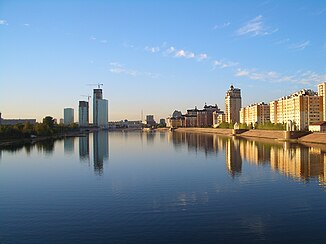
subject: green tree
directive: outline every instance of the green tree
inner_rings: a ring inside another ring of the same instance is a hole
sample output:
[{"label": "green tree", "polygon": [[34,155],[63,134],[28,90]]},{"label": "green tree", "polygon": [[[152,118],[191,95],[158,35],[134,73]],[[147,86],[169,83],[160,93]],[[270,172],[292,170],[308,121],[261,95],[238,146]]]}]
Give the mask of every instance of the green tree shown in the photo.
[{"label": "green tree", "polygon": [[52,129],[53,127],[54,129],[54,121],[53,117],[49,116],[45,116],[47,117],[43,118],[43,124],[47,125],[48,127]]}]

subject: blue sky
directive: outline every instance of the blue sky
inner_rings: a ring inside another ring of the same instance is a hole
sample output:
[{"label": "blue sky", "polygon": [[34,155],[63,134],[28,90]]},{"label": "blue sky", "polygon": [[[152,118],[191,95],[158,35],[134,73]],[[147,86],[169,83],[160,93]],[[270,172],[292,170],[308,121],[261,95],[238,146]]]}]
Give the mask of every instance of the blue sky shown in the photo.
[{"label": "blue sky", "polygon": [[63,107],[73,107],[77,113],[78,100],[86,99],[80,95],[91,95],[93,87],[86,85],[92,83],[103,83],[104,95],[109,101],[109,120],[131,119],[140,119],[142,109],[145,114],[154,114],[156,120],[170,116],[175,108],[184,111],[195,106],[202,107],[204,103],[217,104],[223,109],[225,92],[231,84],[242,89],[243,105],[263,101],[268,102],[303,88],[310,88],[316,90],[316,84],[326,80],[326,1],[157,1],[11,1],[0,0],[0,111],[4,118],[35,118],[39,120],[48,114],[56,118],[63,118]]}]

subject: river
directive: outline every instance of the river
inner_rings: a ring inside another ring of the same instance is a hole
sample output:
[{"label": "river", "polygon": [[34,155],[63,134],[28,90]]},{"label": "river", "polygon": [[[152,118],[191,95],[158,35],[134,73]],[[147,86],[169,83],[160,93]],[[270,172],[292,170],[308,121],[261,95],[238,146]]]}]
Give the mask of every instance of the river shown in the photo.
[{"label": "river", "polygon": [[325,227],[326,211],[326,151],[321,147],[315,147],[296,144],[246,140],[207,134],[176,132],[111,132],[101,131],[82,137],[71,137],[60,140],[50,140],[17,148],[13,147],[0,150],[0,243],[184,243],[255,242],[265,241],[273,243],[286,242],[326,243]]}]

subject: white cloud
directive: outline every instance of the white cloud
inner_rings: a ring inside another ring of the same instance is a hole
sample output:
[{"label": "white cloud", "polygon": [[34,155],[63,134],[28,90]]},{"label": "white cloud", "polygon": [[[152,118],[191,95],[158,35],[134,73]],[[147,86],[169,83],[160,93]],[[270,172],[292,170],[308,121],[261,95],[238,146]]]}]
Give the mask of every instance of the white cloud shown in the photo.
[{"label": "white cloud", "polygon": [[326,74],[319,74],[315,72],[311,71],[298,71],[297,73],[290,75],[286,75],[278,73],[274,71],[263,72],[252,69],[251,70],[247,69],[237,69],[236,73],[234,75],[237,77],[246,77],[252,80],[267,82],[282,83],[290,83],[306,85],[314,85],[325,81],[326,79]]},{"label": "white cloud", "polygon": [[299,50],[303,50],[310,45],[310,41],[308,40],[306,41],[305,41],[293,44],[290,46],[290,49]]},{"label": "white cloud", "polygon": [[96,37],[92,36],[91,35],[90,40],[95,41],[96,39]]},{"label": "white cloud", "polygon": [[222,69],[227,68],[233,67],[239,65],[237,64],[239,63],[230,61],[218,60],[214,60],[213,63],[213,69],[218,68]]},{"label": "white cloud", "polygon": [[156,53],[160,51],[160,48],[158,47],[150,47],[146,46],[145,49],[147,51],[152,53]]},{"label": "white cloud", "polygon": [[208,55],[206,53],[202,53],[198,55],[197,58],[199,61],[202,61],[208,58]]},{"label": "white cloud", "polygon": [[186,51],[182,49],[180,50],[175,52],[175,57],[191,58],[195,58],[195,54],[192,52]]},{"label": "white cloud", "polygon": [[8,25],[8,22],[5,20],[0,19],[0,25]]},{"label": "white cloud", "polygon": [[271,29],[270,27],[266,27],[263,23],[262,19],[263,17],[262,15],[258,15],[258,16],[251,20],[241,27],[236,31],[236,34],[240,36],[247,35],[254,36],[258,36],[269,35],[279,30],[277,29]]},{"label": "white cloud", "polygon": [[23,26],[28,27],[30,27],[30,24],[26,23],[24,24],[23,25]]},{"label": "white cloud", "polygon": [[168,48],[164,51],[168,54],[171,54],[175,52],[175,48],[172,46]]},{"label": "white cloud", "polygon": [[105,44],[109,43],[107,41],[107,40],[104,39],[100,41],[100,43]]},{"label": "white cloud", "polygon": [[214,30],[218,29],[222,29],[227,27],[230,26],[231,23],[230,22],[226,22],[224,23],[215,25],[213,28]]},{"label": "white cloud", "polygon": [[119,74],[125,74],[133,76],[147,76],[152,78],[156,78],[160,76],[159,75],[151,72],[143,72],[128,68],[127,68],[123,65],[119,63],[115,62],[111,62],[109,71],[112,73]]}]

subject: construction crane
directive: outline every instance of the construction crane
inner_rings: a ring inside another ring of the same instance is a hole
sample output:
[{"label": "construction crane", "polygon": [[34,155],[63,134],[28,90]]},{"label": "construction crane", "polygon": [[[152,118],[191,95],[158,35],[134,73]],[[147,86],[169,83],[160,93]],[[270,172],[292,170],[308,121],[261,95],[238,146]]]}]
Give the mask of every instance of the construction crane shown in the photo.
[{"label": "construction crane", "polygon": [[100,83],[96,83],[94,84],[88,84],[86,85],[93,86],[97,86],[100,90],[101,86],[105,85]]},{"label": "construction crane", "polygon": [[83,97],[87,97],[88,99],[88,105],[91,97],[90,95],[89,95],[80,95]]}]

